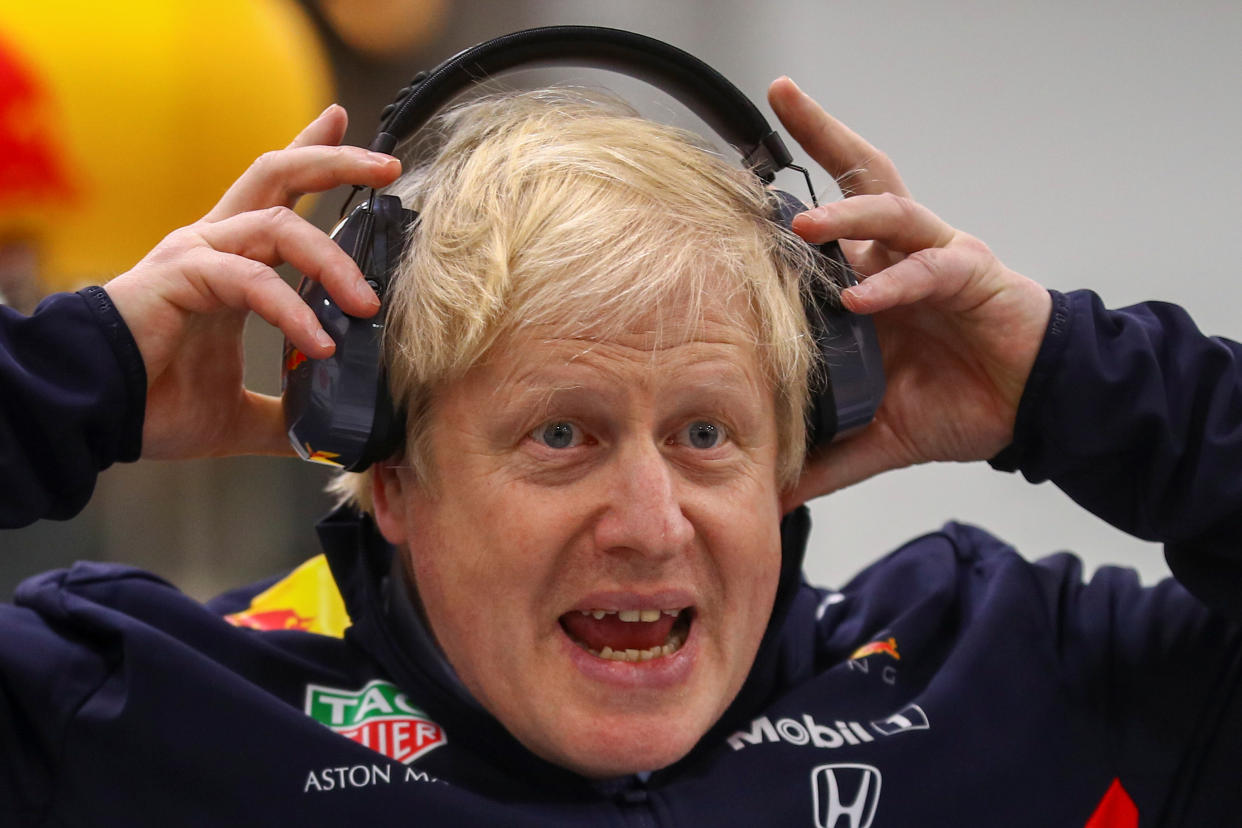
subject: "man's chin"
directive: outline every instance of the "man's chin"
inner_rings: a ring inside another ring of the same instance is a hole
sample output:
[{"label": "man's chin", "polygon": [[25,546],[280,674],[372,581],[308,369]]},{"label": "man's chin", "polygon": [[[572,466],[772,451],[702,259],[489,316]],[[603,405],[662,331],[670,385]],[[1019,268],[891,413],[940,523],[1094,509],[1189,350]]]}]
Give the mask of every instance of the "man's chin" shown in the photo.
[{"label": "man's chin", "polygon": [[606,779],[620,777],[642,772],[655,771],[673,764],[688,754],[697,742],[697,738],[682,738],[670,739],[666,733],[662,738],[654,737],[650,740],[627,738],[609,738],[599,741],[587,751],[576,749],[550,760],[584,777],[592,779]]},{"label": "man's chin", "polygon": [[[695,748],[733,699],[743,680],[711,657],[717,648],[703,646],[703,637],[692,632],[683,645],[666,656],[637,661],[622,661],[600,657],[561,634],[554,650],[540,649],[519,689],[497,694],[483,704],[519,742],[538,757],[586,778],[603,779],[662,769],[681,760]],[[538,674],[543,681],[530,680]]]}]

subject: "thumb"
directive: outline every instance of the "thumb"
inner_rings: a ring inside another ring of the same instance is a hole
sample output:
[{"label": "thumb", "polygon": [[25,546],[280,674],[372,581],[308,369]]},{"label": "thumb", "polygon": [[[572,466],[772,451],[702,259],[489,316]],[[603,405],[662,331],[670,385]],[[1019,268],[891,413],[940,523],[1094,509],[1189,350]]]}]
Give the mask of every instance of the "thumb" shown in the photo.
[{"label": "thumb", "polygon": [[796,483],[782,494],[781,501],[782,514],[786,513],[808,501],[873,477],[883,472],[910,464],[901,460],[891,448],[897,444],[890,429],[878,418],[860,433],[832,444],[816,453],[808,462]]},{"label": "thumb", "polygon": [[295,454],[286,432],[281,399],[277,397],[246,391],[237,418],[233,446],[224,446],[224,454],[252,454],[290,456]]}]

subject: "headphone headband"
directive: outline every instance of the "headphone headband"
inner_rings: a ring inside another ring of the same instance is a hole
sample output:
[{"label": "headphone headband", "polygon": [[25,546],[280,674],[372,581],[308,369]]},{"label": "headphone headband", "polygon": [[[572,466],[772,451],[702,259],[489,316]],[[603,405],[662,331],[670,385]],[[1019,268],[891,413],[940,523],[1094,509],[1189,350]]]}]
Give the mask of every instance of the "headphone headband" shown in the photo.
[{"label": "headphone headband", "polygon": [[627,31],[591,26],[551,26],[516,32],[473,46],[451,57],[402,90],[395,105],[386,110],[380,129],[370,146],[373,151],[388,152],[427,123],[452,98],[485,78],[519,68],[552,65],[572,65],[603,69],[636,78],[664,90],[693,111],[742,154],[744,163],[766,182],[792,162],[792,155],[755,105],[739,89],[709,65],[686,52],[658,40]]},{"label": "headphone headband", "polygon": [[[762,181],[770,183],[777,170],[792,166],[792,156],[753,103],[716,70],[680,49],[642,35],[601,27],[558,26],[516,32],[467,49],[413,80],[381,114],[381,128],[369,148],[387,153],[423,126],[453,98],[485,78],[521,67],[555,64],[589,66],[627,75],[661,88],[697,114],[723,138],[742,153],[744,162]],[[356,319],[343,314],[319,283],[304,279],[299,291],[338,346],[334,356],[309,362],[287,343],[283,387],[284,410],[291,440],[301,456],[358,472],[395,451],[405,436],[402,415],[392,403],[385,378],[380,334],[387,320],[385,307],[373,319]],[[876,332],[870,318],[851,315],[815,280],[803,298],[808,321],[827,373],[814,381],[807,416],[808,450],[869,423],[884,393],[884,377]],[[381,299],[418,219],[395,196],[374,195],[338,227],[334,236],[380,289]],[[852,272],[835,241],[816,247],[830,262],[832,275],[843,287],[853,283]],[[795,197],[775,190],[781,222],[787,227],[803,206]]]}]

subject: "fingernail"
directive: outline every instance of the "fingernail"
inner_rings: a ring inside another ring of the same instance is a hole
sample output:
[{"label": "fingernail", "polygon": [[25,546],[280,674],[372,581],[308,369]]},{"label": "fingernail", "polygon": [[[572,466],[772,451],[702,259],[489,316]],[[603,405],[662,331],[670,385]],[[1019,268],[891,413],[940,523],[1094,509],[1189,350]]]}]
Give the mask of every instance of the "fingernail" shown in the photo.
[{"label": "fingernail", "polygon": [[363,302],[373,307],[379,307],[380,301],[376,293],[366,281],[357,282],[355,288],[358,298]]},{"label": "fingernail", "polygon": [[322,330],[319,330],[315,335],[316,342],[323,348],[333,348],[335,344],[334,341],[329,334]]},{"label": "fingernail", "polygon": [[842,293],[848,293],[852,298],[859,299],[865,299],[872,289],[871,285],[864,281],[852,286]]}]

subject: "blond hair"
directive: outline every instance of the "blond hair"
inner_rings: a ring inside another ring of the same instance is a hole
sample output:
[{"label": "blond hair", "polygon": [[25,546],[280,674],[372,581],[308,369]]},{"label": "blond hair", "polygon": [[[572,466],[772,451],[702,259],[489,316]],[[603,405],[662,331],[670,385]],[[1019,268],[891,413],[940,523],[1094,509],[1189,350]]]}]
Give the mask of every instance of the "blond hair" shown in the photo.
[{"label": "blond hair", "polygon": [[[420,136],[416,153],[425,157],[389,188],[421,216],[388,298],[384,350],[393,399],[408,412],[404,460],[423,481],[434,482],[427,422],[435,389],[462,376],[500,343],[534,326],[559,336],[587,335],[600,339],[625,329],[674,296],[699,299],[709,290],[743,296],[748,318],[735,321],[750,334],[773,394],[778,422],[778,481],[783,488],[796,480],[804,457],[804,413],[814,350],[802,305],[803,273],[820,279],[807,245],[773,222],[774,199],[755,176],[722,159],[693,134],[641,118],[628,104],[602,92],[558,88],[490,95],[442,113]],[[365,473],[339,475],[330,488],[344,499],[370,510],[370,475]],[[689,322],[702,317],[693,306]]]}]

